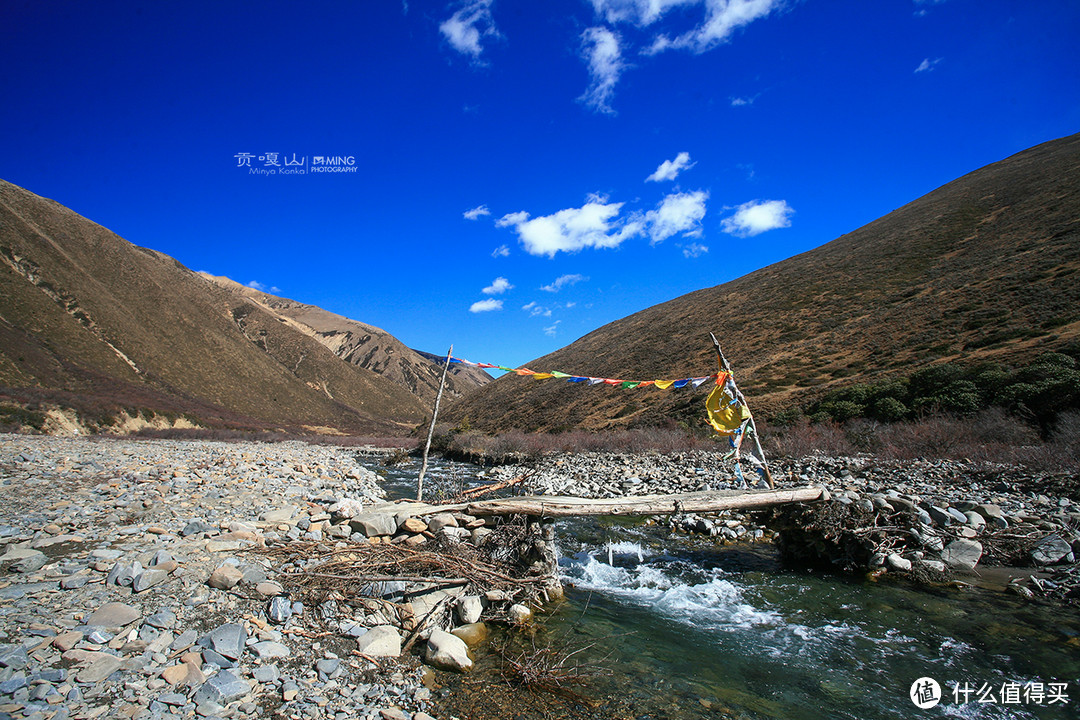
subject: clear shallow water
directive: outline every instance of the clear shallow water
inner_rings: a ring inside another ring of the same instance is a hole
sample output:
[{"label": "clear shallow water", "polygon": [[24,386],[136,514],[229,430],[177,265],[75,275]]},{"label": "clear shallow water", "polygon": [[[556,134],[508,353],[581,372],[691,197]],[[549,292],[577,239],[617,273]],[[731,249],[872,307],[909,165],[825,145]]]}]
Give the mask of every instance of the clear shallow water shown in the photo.
[{"label": "clear shallow water", "polygon": [[[1003,593],[972,588],[925,590],[894,584],[784,569],[769,545],[722,547],[711,542],[672,536],[660,529],[621,520],[577,519],[557,523],[567,601],[551,611],[540,636],[574,648],[596,643],[579,657],[604,664],[612,674],[594,679],[581,693],[599,703],[595,709],[567,702],[559,709],[540,697],[518,693],[513,710],[516,717],[751,718],[1080,718],[1080,611],[1030,604]],[[1001,704],[1002,682],[1065,682],[1069,705],[1028,702]],[[912,682],[926,675],[938,681],[945,697],[937,707],[920,711],[908,697]],[[416,465],[390,470],[392,493],[414,493]],[[460,482],[475,469],[439,461],[428,472]],[[492,679],[497,660],[480,652],[474,680]],[[951,689],[958,683],[972,687],[969,703],[957,704]],[[990,685],[995,703],[978,703],[978,689]],[[505,705],[489,707],[487,717],[505,716]],[[483,717],[484,706],[474,704],[472,718]]]}]

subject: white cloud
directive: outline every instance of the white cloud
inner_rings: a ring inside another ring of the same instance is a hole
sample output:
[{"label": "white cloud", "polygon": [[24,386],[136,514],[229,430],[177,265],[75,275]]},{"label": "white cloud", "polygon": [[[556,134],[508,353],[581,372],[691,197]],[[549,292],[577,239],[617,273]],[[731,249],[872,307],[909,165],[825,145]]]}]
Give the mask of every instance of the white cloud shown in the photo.
[{"label": "white cloud", "polygon": [[507,257],[510,255],[510,251],[507,245],[503,244],[505,245],[501,245],[494,250],[491,255],[494,258],[503,257]]},{"label": "white cloud", "polygon": [[582,43],[581,52],[588,65],[590,80],[589,86],[579,100],[596,112],[615,115],[610,103],[614,93],[614,89],[625,66],[621,56],[619,36],[608,28],[597,26],[585,30],[581,36]]},{"label": "white cloud", "polygon": [[495,26],[491,11],[493,0],[468,0],[461,8],[438,27],[454,49],[463,54],[471,56],[474,61],[478,61],[482,52],[481,39],[485,37],[498,37],[499,34]]},{"label": "white cloud", "polygon": [[791,226],[790,216],[795,212],[784,200],[771,200],[769,201],[751,201],[738,206],[734,215],[721,221],[724,232],[741,237],[751,237],[770,230]]},{"label": "white cloud", "polygon": [[630,22],[640,27],[648,26],[657,20],[671,8],[683,5],[695,5],[701,0],[591,0],[595,12],[609,23]]},{"label": "white cloud", "polygon": [[709,251],[709,247],[696,243],[692,243],[682,246],[684,257],[689,258],[697,258]]},{"label": "white cloud", "polygon": [[255,280],[251,280],[247,285],[247,287],[258,290],[258,291],[268,293],[277,293],[282,291],[278,286],[268,286]]},{"label": "white cloud", "polygon": [[482,216],[487,216],[491,214],[489,208],[485,205],[481,205],[477,207],[463,212],[463,218],[470,220],[476,220]]},{"label": "white cloud", "polygon": [[617,218],[624,203],[608,203],[606,198],[593,195],[582,207],[564,209],[553,214],[530,219],[529,213],[523,211],[507,214],[495,222],[498,227],[512,227],[517,233],[526,251],[532,255],[553,257],[559,252],[576,252],[586,248],[617,248],[625,239],[642,233],[644,225],[640,219],[632,216],[622,223]]},{"label": "white cloud", "polygon": [[549,308],[539,305],[537,302],[533,301],[522,307],[522,310],[528,312],[531,318],[539,316],[546,317],[551,317],[552,312]]},{"label": "white cloud", "polygon": [[543,330],[545,334],[551,337],[556,337],[557,327],[561,320],[556,320],[552,325],[544,328]]},{"label": "white cloud", "polygon": [[491,298],[475,302],[469,307],[469,312],[473,313],[477,313],[501,310],[503,306],[503,301],[496,299]]},{"label": "white cloud", "polygon": [[692,163],[688,152],[680,152],[674,160],[664,160],[658,167],[655,172],[646,178],[646,182],[656,182],[669,180],[673,180],[677,177],[679,173],[694,166],[695,163]]},{"label": "white cloud", "polygon": [[496,295],[501,294],[513,288],[514,286],[510,284],[506,278],[502,277],[497,277],[490,286],[483,288],[481,292],[488,295]]},{"label": "white cloud", "polygon": [[652,244],[658,243],[674,235],[681,233],[691,236],[699,236],[702,232],[701,221],[707,211],[705,205],[709,192],[700,191],[670,194],[663,199],[656,209],[645,214],[645,220],[648,225],[648,233]]},{"label": "white cloud", "polygon": [[570,286],[583,281],[587,281],[588,277],[578,274],[566,274],[559,277],[549,285],[542,286],[540,289],[545,291],[554,293],[566,286]]},{"label": "white cloud", "polygon": [[752,105],[760,96],[760,93],[747,97],[730,97],[730,103],[731,107],[743,107]]},{"label": "white cloud", "polygon": [[925,58],[915,70],[915,73],[927,72],[933,70],[935,66],[941,62],[943,58],[934,58],[936,59]]},{"label": "white cloud", "polygon": [[[705,52],[722,43],[727,41],[735,30],[767,16],[783,5],[783,0],[700,0],[704,6],[705,17],[702,23],[691,30],[677,36],[673,39],[664,34],[657,35],[650,47],[645,50],[645,54],[653,54],[670,49],[688,49],[697,53]],[[662,7],[661,12],[665,11],[675,4],[667,4]]]}]

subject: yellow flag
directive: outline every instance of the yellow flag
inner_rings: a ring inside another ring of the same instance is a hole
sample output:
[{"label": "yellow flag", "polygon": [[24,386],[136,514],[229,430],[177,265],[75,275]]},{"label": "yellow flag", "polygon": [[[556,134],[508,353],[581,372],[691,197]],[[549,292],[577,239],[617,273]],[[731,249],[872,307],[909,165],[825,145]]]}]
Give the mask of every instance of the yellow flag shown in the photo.
[{"label": "yellow flag", "polygon": [[653,383],[659,388],[663,389],[667,389],[676,381],[672,380],[657,380]]},{"label": "yellow flag", "polygon": [[726,389],[724,385],[717,385],[708,396],[706,403],[709,423],[721,434],[730,435],[740,428],[743,422],[750,417],[749,409],[742,403],[732,403],[733,399]]}]

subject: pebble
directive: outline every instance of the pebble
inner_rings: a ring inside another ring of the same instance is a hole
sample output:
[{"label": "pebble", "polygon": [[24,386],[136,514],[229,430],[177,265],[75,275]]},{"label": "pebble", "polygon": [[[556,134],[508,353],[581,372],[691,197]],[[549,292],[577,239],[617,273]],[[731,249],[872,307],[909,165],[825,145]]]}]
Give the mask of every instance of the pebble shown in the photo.
[{"label": "pebble", "polygon": [[[115,717],[137,720],[258,716],[264,707],[273,714],[287,695],[299,703],[283,715],[314,720],[377,720],[381,708],[400,707],[409,719],[430,705],[430,698],[413,699],[423,685],[420,671],[393,663],[376,669],[365,662],[334,658],[309,641],[293,645],[286,633],[306,621],[301,603],[289,599],[269,563],[241,551],[280,539],[302,519],[314,533],[330,528],[330,506],[342,500],[361,509],[379,502],[383,494],[377,475],[357,464],[357,449],[318,446],[297,442],[274,443],[62,438],[0,434],[0,478],[5,501],[0,508],[0,562],[5,572],[0,593],[0,717],[64,720]],[[227,591],[206,583],[219,568],[232,584]],[[273,606],[278,625],[266,625]]]}]

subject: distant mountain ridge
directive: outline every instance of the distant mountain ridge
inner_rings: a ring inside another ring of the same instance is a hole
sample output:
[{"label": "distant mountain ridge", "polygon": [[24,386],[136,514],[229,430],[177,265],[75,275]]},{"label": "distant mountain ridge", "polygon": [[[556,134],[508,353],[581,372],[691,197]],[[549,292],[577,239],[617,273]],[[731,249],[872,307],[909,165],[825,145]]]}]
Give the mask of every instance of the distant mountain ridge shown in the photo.
[{"label": "distant mountain ridge", "polygon": [[[707,332],[716,331],[754,408],[762,415],[821,395],[825,390],[900,374],[936,362],[993,358],[1020,361],[1080,339],[1080,134],[1048,142],[975,171],[825,245],[718,286],[696,291],[603,326],[568,346],[527,364],[536,371],[559,370],[605,377],[676,378],[713,373],[717,362]],[[450,407],[447,418],[487,430],[601,428],[657,424],[672,420],[701,424],[703,395],[693,392],[572,386],[565,382],[506,376]]]},{"label": "distant mountain ridge", "polygon": [[[433,403],[440,383],[443,357],[410,349],[391,334],[377,327],[341,316],[316,306],[305,304],[245,286],[225,277],[218,277],[203,273],[204,277],[233,292],[242,295],[276,317],[317,340],[345,362],[370,370],[400,385],[429,405]],[[447,376],[445,392],[448,399],[457,398],[490,382],[491,376],[479,369],[453,364]]]},{"label": "distant mountain ridge", "polygon": [[[359,364],[344,362],[299,323],[274,310],[270,301],[258,302],[192,272],[170,256],[134,245],[57,203],[0,180],[0,384],[11,399],[28,398],[86,408],[93,412],[119,407],[195,417],[200,423],[219,426],[357,433],[407,433],[431,411],[423,378],[437,369],[416,355],[417,391]],[[316,317],[318,309],[293,303],[297,312]],[[380,331],[384,345],[393,345],[390,336]],[[458,380],[462,393],[469,382]]]}]

